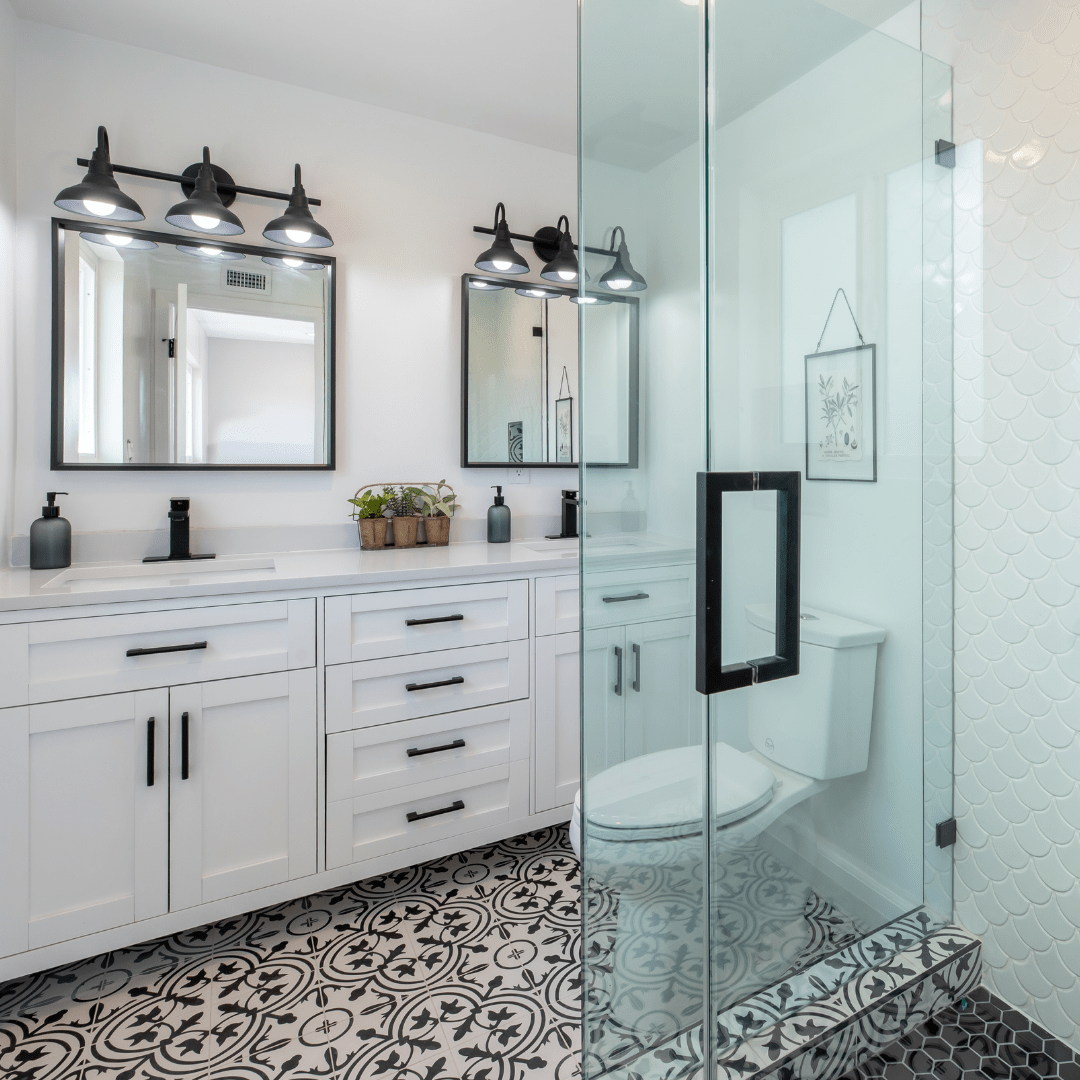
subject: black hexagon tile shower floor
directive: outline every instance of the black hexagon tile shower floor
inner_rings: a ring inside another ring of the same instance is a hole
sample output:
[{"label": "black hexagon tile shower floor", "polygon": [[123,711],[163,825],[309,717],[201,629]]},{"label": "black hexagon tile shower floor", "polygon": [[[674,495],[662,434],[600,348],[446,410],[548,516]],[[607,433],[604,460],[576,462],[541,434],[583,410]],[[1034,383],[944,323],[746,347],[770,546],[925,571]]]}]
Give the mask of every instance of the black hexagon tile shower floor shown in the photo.
[{"label": "black hexagon tile shower floor", "polygon": [[[177,1076],[240,1080],[571,1080],[580,1076],[580,1022],[582,962],[580,871],[563,827],[554,827],[219,922],[0,985],[0,1079],[5,1080],[168,1080]],[[808,912],[799,956],[785,956],[783,967],[797,971],[837,948],[853,929],[844,918],[832,918],[804,883],[782,877],[785,919]],[[616,932],[619,921],[619,889],[590,889],[593,926]],[[731,876],[731,903],[738,905],[738,893],[762,885],[754,875],[767,869],[748,863]],[[631,1043],[613,1026],[610,1045],[596,1045],[593,1053],[611,1052],[607,1067],[626,1062]],[[732,935],[730,947],[754,951],[735,965],[750,972],[760,961],[753,934]],[[746,892],[744,928],[761,902]]]},{"label": "black hexagon tile shower floor", "polygon": [[1037,1080],[1041,1078],[1080,1080],[1080,1055],[983,987],[977,987],[968,995],[929,1019],[912,1031],[844,1075],[843,1080],[913,1080],[927,1076],[940,1080]]}]

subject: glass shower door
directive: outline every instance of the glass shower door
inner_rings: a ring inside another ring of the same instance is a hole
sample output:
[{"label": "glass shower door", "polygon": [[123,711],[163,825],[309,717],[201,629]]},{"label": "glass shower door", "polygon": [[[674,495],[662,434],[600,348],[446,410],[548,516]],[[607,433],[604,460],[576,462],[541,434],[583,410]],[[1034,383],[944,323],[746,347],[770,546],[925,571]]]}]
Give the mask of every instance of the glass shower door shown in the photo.
[{"label": "glass shower door", "polygon": [[[828,994],[863,969],[856,945],[874,933],[886,951],[950,917],[949,856],[926,838],[949,813],[950,670],[951,210],[949,71],[890,35],[846,16],[832,0],[715,0],[707,8],[680,0],[583,0],[580,10],[581,239],[586,247],[581,326],[582,855],[585,928],[583,1072],[588,1076],[680,1078],[733,1057],[753,1031]],[[636,468],[608,468],[589,441],[611,421],[612,404],[604,390],[599,312],[613,284],[636,296],[639,332],[639,450]]]}]

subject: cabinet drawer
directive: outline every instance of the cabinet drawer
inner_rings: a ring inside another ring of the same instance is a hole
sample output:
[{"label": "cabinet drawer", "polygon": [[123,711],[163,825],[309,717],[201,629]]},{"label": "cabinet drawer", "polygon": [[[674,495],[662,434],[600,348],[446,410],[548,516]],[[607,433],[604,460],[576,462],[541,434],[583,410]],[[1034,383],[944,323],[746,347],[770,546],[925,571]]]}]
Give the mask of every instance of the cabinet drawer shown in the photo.
[{"label": "cabinet drawer", "polygon": [[535,632],[538,637],[578,631],[580,622],[579,589],[579,579],[577,574],[557,577],[541,578],[536,580],[536,601]]},{"label": "cabinet drawer", "polygon": [[326,669],[326,731],[336,732],[439,714],[529,697],[529,641],[525,640],[340,665]]},{"label": "cabinet drawer", "polygon": [[583,604],[585,623],[589,628],[688,616],[693,614],[695,581],[692,563],[643,569],[601,572],[585,576]]},{"label": "cabinet drawer", "polygon": [[29,700],[28,679],[28,626],[24,624],[0,626],[0,708],[27,704]]},{"label": "cabinet drawer", "polygon": [[302,599],[49,621],[29,625],[29,686],[31,703],[274,672],[315,665],[315,599]]},{"label": "cabinet drawer", "polygon": [[528,815],[528,760],[518,761],[416,784],[407,790],[397,789],[327,803],[327,869],[331,869],[461,834],[465,834]]},{"label": "cabinet drawer", "polygon": [[450,777],[528,757],[529,707],[527,699],[425,718],[331,734],[327,738],[327,799],[332,801],[392,790],[412,790],[415,784]]},{"label": "cabinet drawer", "polygon": [[338,664],[522,639],[528,637],[528,584],[525,580],[404,590],[391,592],[328,597],[325,602],[326,664]]}]

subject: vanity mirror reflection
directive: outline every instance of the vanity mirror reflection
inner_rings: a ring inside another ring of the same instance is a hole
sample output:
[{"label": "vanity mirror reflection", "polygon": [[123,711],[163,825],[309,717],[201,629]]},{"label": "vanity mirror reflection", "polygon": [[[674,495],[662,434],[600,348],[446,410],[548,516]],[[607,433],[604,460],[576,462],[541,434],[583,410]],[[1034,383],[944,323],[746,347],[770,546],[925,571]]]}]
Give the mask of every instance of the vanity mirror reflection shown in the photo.
[{"label": "vanity mirror reflection", "polygon": [[613,406],[603,411],[603,426],[592,425],[584,434],[584,455],[590,466],[637,467],[638,449],[638,299],[633,296],[596,297],[593,303],[578,305],[578,289],[467,273],[462,278],[462,465],[468,467],[521,465],[531,468],[575,467],[579,464],[582,434],[579,429],[579,307],[589,363],[583,381],[586,394],[601,396]]},{"label": "vanity mirror reflection", "polygon": [[334,258],[323,256],[131,229],[53,219],[53,309],[52,468],[99,469],[332,469],[334,465]]}]

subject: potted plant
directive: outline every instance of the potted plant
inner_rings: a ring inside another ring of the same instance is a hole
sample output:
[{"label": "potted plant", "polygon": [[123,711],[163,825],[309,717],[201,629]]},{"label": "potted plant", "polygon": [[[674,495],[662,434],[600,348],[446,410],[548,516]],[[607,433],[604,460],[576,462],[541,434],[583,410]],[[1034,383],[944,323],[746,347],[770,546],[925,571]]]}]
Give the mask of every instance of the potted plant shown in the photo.
[{"label": "potted plant", "polygon": [[395,489],[386,489],[391,492],[387,506],[393,522],[394,547],[412,547],[416,545],[419,522],[419,515],[417,514],[415,488],[402,487]]},{"label": "potted plant", "polygon": [[456,496],[453,490],[443,479],[431,487],[435,490],[416,489],[416,495],[424,521],[427,544],[437,546],[446,546],[449,542],[450,520],[456,509]]},{"label": "potted plant", "polygon": [[387,520],[384,514],[393,492],[385,487],[381,493],[369,489],[348,500],[354,507],[351,515],[357,522],[361,548],[383,548],[386,542]]}]

